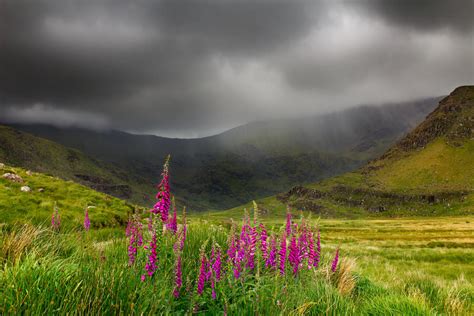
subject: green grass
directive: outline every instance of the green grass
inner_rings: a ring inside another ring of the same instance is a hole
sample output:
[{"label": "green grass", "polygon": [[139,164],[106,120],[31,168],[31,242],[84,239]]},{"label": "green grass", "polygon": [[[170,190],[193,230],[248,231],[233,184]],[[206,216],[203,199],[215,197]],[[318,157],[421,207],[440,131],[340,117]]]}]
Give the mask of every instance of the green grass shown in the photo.
[{"label": "green grass", "polygon": [[474,190],[474,168],[468,168],[474,163],[474,140],[465,141],[462,146],[456,147],[448,145],[445,139],[439,138],[420,151],[411,154],[401,159],[385,161],[383,162],[383,168],[374,172],[369,179],[387,190],[410,192],[435,192],[449,191]]},{"label": "green grass", "polygon": [[[474,271],[472,246],[474,241],[472,217],[389,220],[312,220],[313,224],[320,223],[324,267],[328,265],[336,246],[340,246],[342,258],[355,259],[356,266],[352,273],[356,286],[348,293],[342,294],[335,278],[326,276],[325,268],[315,271],[304,270],[296,280],[291,276],[282,277],[262,269],[258,275],[248,274],[237,281],[227,275],[217,286],[217,300],[212,300],[209,285],[201,296],[196,294],[199,250],[203,242],[211,237],[225,249],[228,224],[214,219],[192,217],[187,242],[183,256],[183,287],[179,300],[172,297],[174,256],[172,248],[175,238],[167,234],[160,237],[159,268],[154,278],[141,283],[145,254],[141,253],[136,266],[128,267],[127,242],[121,229],[96,229],[86,233],[78,229],[68,229],[58,234],[46,229],[38,229],[16,262],[4,253],[0,253],[4,263],[0,271],[0,314],[47,314],[72,312],[94,314],[156,314],[161,313],[184,314],[194,312],[206,314],[252,315],[257,314],[378,315],[441,315],[446,314],[467,315],[472,313]],[[265,224],[278,231],[283,223],[282,218],[274,218]],[[9,232],[1,231],[0,239],[4,241],[9,237]],[[14,228],[18,235],[21,228]]]},{"label": "green grass", "polygon": [[[49,224],[55,203],[60,211],[63,224],[70,227],[77,227],[82,224],[84,211],[87,206],[95,206],[90,211],[91,220],[96,227],[115,226],[124,225],[129,215],[136,207],[126,202],[88,188],[70,181],[65,181],[55,177],[39,173],[33,173],[29,176],[24,169],[6,166],[0,171],[2,175],[7,172],[13,172],[23,178],[24,183],[17,183],[0,177],[0,211],[1,225],[10,225],[18,223]],[[25,185],[31,188],[31,192],[21,192],[20,188]]]}]

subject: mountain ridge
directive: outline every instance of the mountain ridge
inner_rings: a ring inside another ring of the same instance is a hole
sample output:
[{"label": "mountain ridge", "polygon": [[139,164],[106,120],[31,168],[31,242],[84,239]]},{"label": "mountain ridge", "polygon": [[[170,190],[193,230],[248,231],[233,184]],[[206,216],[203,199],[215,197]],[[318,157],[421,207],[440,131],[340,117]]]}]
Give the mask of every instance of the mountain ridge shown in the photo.
[{"label": "mountain ridge", "polygon": [[[315,117],[248,124],[221,134],[200,139],[171,139],[148,135],[136,135],[118,131],[98,132],[75,128],[62,128],[40,125],[10,124],[15,128],[81,151],[88,156],[113,166],[143,180],[151,187],[159,179],[163,158],[170,153],[172,157],[171,170],[171,185],[180,203],[187,203],[192,209],[199,210],[218,209],[235,206],[250,200],[284,191],[299,183],[308,183],[352,170],[383,153],[393,142],[422,120],[435,105],[439,97],[385,106],[362,107]],[[153,194],[146,194],[140,204],[151,205],[153,201]]]},{"label": "mountain ridge", "polygon": [[[474,86],[463,86],[457,88],[448,96],[442,99],[438,105],[419,125],[386,151],[384,155],[372,160],[357,170],[311,184],[295,186],[290,190],[278,195],[259,200],[259,205],[270,212],[276,212],[283,216],[286,205],[325,217],[403,216],[424,215],[449,215],[470,214],[474,213],[474,147]],[[246,206],[240,206],[223,212],[221,215],[232,216]]]}]

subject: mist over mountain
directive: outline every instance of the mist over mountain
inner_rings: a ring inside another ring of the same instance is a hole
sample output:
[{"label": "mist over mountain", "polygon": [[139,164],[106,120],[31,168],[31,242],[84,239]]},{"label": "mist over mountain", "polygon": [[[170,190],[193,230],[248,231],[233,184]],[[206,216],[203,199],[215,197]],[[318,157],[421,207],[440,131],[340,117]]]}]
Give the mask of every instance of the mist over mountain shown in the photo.
[{"label": "mist over mountain", "polygon": [[[307,183],[352,170],[383,153],[389,146],[419,123],[436,105],[440,97],[402,103],[377,106],[363,106],[330,114],[294,119],[254,122],[214,136],[195,139],[177,139],[146,135],[136,135],[114,130],[105,131],[89,130],[81,128],[64,128],[38,124],[11,124],[15,128],[78,150],[95,159],[110,164],[128,174],[139,178],[151,187],[158,181],[164,157],[170,153],[173,161],[171,183],[179,201],[185,201],[191,208],[199,210],[231,207],[250,200],[284,191],[297,184]],[[141,202],[149,206],[153,201],[153,194],[146,194]]]}]

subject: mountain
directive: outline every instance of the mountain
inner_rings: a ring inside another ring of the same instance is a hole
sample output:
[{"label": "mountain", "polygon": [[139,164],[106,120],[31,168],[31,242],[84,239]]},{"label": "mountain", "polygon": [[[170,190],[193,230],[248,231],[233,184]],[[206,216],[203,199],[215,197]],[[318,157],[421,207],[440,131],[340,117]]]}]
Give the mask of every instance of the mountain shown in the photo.
[{"label": "mountain", "polygon": [[[474,210],[474,86],[463,86],[456,89],[439,103],[438,107],[419,125],[385,152],[380,158],[373,160],[358,170],[311,184],[294,187],[287,192],[258,201],[263,211],[283,214],[287,205],[327,217],[354,217],[381,214],[385,216],[414,215],[437,215],[472,214]],[[229,216],[236,212],[241,212],[244,206],[223,213]]]},{"label": "mountain", "polygon": [[[62,227],[74,228],[82,226],[85,208],[93,205],[89,212],[92,226],[99,227],[124,225],[127,221],[128,215],[133,212],[135,207],[127,202],[96,191],[71,181],[67,181],[41,173],[31,172],[21,168],[12,167],[1,163],[0,168],[0,229],[4,224],[21,223],[33,223],[48,226],[55,205],[57,206],[61,219]],[[5,174],[15,174],[15,179],[8,179]],[[27,192],[21,188],[26,186],[30,189]]]},{"label": "mountain", "polygon": [[116,197],[136,202],[140,202],[145,194],[151,194],[153,191],[153,183],[147,183],[145,179],[131,175],[110,163],[105,163],[89,157],[83,153],[75,149],[69,148],[54,142],[5,126],[0,126],[0,162],[8,163],[13,166],[20,166],[27,169],[56,176],[66,180],[71,180],[89,187],[95,190],[109,194]]},{"label": "mountain", "polygon": [[[379,106],[365,106],[329,114],[302,118],[251,123],[214,136],[197,139],[176,139],[145,135],[136,135],[118,131],[95,131],[76,128],[63,128],[41,125],[13,124],[14,128],[57,142],[67,147],[74,148],[95,159],[111,165],[150,184],[158,181],[164,156],[172,154],[171,173],[171,185],[178,198],[178,202],[185,203],[194,210],[219,209],[232,207],[253,199],[274,194],[286,190],[299,183],[309,183],[353,170],[381,154],[399,138],[419,123],[436,105],[439,98],[431,98],[417,101]],[[143,197],[142,203],[148,205],[154,201],[151,193]]]}]

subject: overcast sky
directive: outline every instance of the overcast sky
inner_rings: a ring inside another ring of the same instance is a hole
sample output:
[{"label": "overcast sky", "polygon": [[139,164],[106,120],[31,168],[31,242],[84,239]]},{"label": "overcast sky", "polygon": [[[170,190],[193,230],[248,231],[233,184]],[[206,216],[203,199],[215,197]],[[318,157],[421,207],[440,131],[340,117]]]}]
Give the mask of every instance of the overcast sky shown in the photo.
[{"label": "overcast sky", "polygon": [[93,1],[49,0],[0,0],[0,120],[121,129],[133,132],[182,137],[195,137],[213,134],[250,121],[305,115],[336,110],[361,104],[374,104],[447,94],[456,86],[474,83],[474,0],[361,1],[235,0],[196,1],[97,0]]}]

